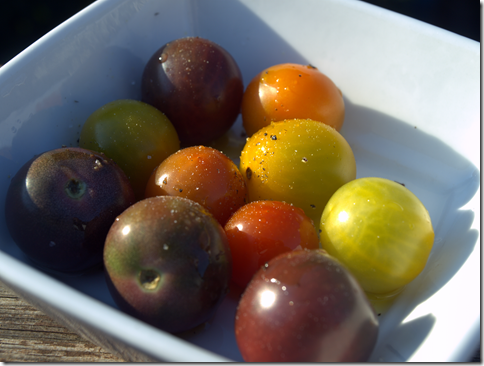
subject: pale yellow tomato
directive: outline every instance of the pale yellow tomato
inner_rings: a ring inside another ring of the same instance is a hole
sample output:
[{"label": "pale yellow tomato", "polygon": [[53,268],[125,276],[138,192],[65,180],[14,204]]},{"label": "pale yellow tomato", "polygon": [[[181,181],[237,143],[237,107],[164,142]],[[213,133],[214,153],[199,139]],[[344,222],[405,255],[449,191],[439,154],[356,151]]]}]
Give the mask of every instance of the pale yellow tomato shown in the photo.
[{"label": "pale yellow tomato", "polygon": [[429,214],[423,204],[409,189],[398,183],[387,179],[370,177],[353,180],[339,189],[331,198],[327,204],[320,221],[320,237],[322,248],[342,262],[355,276],[366,292],[377,295],[397,293],[420,273],[426,265],[434,240],[434,232]]}]

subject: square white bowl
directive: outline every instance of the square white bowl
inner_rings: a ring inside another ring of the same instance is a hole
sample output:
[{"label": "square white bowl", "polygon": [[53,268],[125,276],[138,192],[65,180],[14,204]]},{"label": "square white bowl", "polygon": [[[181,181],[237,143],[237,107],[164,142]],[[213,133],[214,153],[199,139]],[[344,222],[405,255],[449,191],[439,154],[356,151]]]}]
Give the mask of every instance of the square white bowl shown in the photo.
[{"label": "square white bowl", "polygon": [[[101,272],[77,277],[48,275],[35,268],[12,241],[5,224],[5,198],[10,179],[24,163],[34,155],[64,145],[76,146],[79,133],[86,118],[101,105],[119,98],[140,99],[140,78],[145,62],[162,44],[180,37],[199,36],[215,41],[231,53],[241,68],[245,86],[261,69],[278,63],[291,62],[315,65],[336,83],[345,96],[346,118],[341,132],[353,149],[357,163],[358,177],[379,176],[402,182],[419,197],[429,211],[436,234],[434,247],[425,270],[404,291],[389,310],[380,317],[380,336],[370,361],[467,361],[480,342],[480,43],[362,2],[347,0],[117,0],[99,0],[47,34],[0,69],[0,260],[0,281],[39,308],[82,335],[127,360],[200,361],[242,360],[235,341],[233,321],[239,294],[231,292],[208,325],[180,337],[168,334],[121,313],[111,299]],[[240,117],[231,133],[231,142],[240,148],[244,142],[240,137],[241,124]]]}]

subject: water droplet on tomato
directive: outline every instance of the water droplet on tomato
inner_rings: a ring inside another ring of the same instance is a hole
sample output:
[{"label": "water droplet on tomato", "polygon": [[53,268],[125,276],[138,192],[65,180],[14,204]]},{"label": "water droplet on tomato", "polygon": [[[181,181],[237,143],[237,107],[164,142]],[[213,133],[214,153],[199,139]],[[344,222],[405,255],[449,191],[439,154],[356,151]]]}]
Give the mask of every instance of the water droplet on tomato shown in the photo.
[{"label": "water droplet on tomato", "polygon": [[164,53],[162,53],[159,58],[159,62],[162,63],[166,62],[168,58],[168,54]]}]

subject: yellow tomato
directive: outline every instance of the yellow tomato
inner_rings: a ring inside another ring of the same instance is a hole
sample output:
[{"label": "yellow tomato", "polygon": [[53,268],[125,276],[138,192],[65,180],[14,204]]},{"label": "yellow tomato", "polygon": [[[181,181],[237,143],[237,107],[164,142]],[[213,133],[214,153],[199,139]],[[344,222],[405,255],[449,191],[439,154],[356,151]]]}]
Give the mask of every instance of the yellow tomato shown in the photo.
[{"label": "yellow tomato", "polygon": [[342,262],[355,276],[366,292],[376,295],[397,293],[417,276],[424,268],[433,245],[434,233],[430,217],[427,210],[418,198],[409,189],[398,183],[384,178],[359,178],[341,187],[331,198],[326,206],[320,221],[320,237],[322,248]]},{"label": "yellow tomato", "polygon": [[325,205],[333,193],[344,184],[356,178],[356,164],[352,149],[342,135],[333,128],[318,121],[297,119],[277,122],[263,128],[248,139],[241,154],[240,169],[247,182],[248,196],[249,201],[266,200],[285,201],[303,209],[317,226],[319,222]]}]

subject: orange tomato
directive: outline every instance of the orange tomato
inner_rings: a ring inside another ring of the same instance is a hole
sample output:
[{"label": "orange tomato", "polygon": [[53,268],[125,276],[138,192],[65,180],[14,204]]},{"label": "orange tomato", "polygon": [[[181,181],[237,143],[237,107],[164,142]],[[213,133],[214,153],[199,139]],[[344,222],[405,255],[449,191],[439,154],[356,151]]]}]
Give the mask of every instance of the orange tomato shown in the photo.
[{"label": "orange tomato", "polygon": [[341,92],[329,77],[323,74],[315,66],[286,63],[273,66],[266,69],[253,78],[247,87],[242,100],[242,115],[243,125],[249,137],[263,127],[269,125],[271,121],[281,121],[287,119],[310,119],[325,123],[339,131],[343,125],[345,113],[344,101]]},{"label": "orange tomato", "polygon": [[247,190],[245,181],[237,166],[223,153],[211,147],[199,146],[194,146],[179,150],[163,161],[152,174],[146,187],[145,198],[165,195],[178,196],[190,199],[204,206],[223,226],[233,213],[246,203],[247,195]]}]

